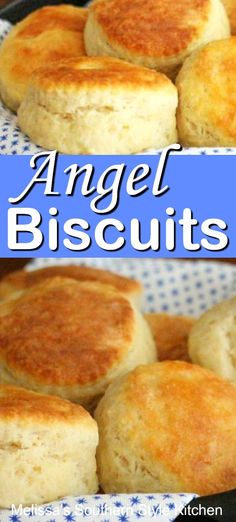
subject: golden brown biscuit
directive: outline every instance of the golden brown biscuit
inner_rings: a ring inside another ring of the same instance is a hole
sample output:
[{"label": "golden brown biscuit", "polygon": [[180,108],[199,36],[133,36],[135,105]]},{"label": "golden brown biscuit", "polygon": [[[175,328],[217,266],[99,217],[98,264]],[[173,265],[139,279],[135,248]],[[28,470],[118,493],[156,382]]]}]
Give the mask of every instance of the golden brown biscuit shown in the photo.
[{"label": "golden brown biscuit", "polygon": [[189,337],[189,353],[193,362],[210,369],[217,374],[222,377],[236,383],[236,298],[234,297],[228,300],[223,301],[214,306],[203,314],[198,320],[192,330]]},{"label": "golden brown biscuit", "polygon": [[223,5],[224,5],[229,18],[231,29],[232,36],[236,34],[236,4],[235,0],[222,0]]},{"label": "golden brown biscuit", "polygon": [[41,68],[34,74],[24,100],[18,111],[18,122],[21,129],[36,143],[47,149],[55,149],[61,152],[71,154],[83,153],[92,154],[115,154],[134,153],[150,148],[160,148],[171,144],[176,141],[176,124],[177,90],[167,77],[159,73],[112,58],[104,57],[81,57]]},{"label": "golden brown biscuit", "polygon": [[0,300],[4,300],[16,295],[16,296],[32,286],[43,281],[48,278],[58,276],[74,279],[80,281],[93,281],[111,285],[123,294],[139,307],[143,290],[141,283],[135,280],[104,270],[86,266],[65,265],[67,266],[53,266],[31,271],[19,270],[9,274],[0,281]]},{"label": "golden brown biscuit", "polygon": [[159,361],[168,360],[181,360],[190,362],[188,351],[188,338],[191,330],[196,321],[194,318],[185,316],[179,316],[169,315],[165,313],[152,313],[144,315],[149,325],[155,340],[156,344]]},{"label": "golden brown biscuit", "polygon": [[57,395],[80,403],[91,410],[107,387],[117,376],[124,374],[138,365],[156,360],[155,344],[148,326],[143,317],[123,295],[112,287],[100,283],[82,282],[59,277],[46,280],[30,289],[17,299],[8,300],[0,306],[0,383],[18,384],[33,390]]},{"label": "golden brown biscuit", "polygon": [[95,414],[99,430],[99,444],[97,453],[98,473],[100,484],[106,493],[122,492],[127,493],[136,492],[194,492],[204,495],[225,491],[236,487],[236,387],[207,370],[185,362],[169,361],[140,367],[113,383],[109,388],[99,404]]},{"label": "golden brown biscuit", "polygon": [[0,94],[5,104],[10,108],[15,111],[17,110],[24,97],[32,73],[39,67],[45,64],[49,65],[53,62],[74,56],[80,56],[85,54],[83,35],[84,26],[87,18],[88,9],[86,9],[63,4],[58,6],[47,6],[35,11],[29,15],[12,29],[0,48]]},{"label": "golden brown biscuit", "polygon": [[34,503],[41,504],[67,495],[90,494],[97,492],[96,460],[95,455],[98,440],[98,436],[96,423],[82,407],[55,397],[37,394],[20,388],[1,385],[0,390],[0,508],[10,508],[13,503],[16,507],[20,504],[27,505]]},{"label": "golden brown biscuit", "polygon": [[229,22],[224,8],[220,0],[179,0],[176,4],[176,0],[148,0],[144,3],[140,0],[102,0],[93,4],[90,8],[84,34],[87,54],[92,56],[101,55],[113,56],[119,58],[163,72],[172,78],[176,76],[177,72],[184,61],[194,50],[210,41],[230,36]]},{"label": "golden brown biscuit", "polygon": [[177,120],[179,137],[182,144],[188,146],[211,147],[236,146],[236,120],[234,116],[236,109],[235,83],[236,79],[236,36],[231,38],[211,43],[198,51],[186,60],[177,78],[176,84],[179,92],[179,104],[177,112]]}]

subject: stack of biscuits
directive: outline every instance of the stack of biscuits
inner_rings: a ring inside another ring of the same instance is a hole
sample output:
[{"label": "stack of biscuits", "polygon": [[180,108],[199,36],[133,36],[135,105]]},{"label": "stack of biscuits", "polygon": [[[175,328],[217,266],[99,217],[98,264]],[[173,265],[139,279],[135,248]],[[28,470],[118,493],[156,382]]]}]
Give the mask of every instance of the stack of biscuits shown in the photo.
[{"label": "stack of biscuits", "polygon": [[0,508],[8,508],[12,505],[27,505],[45,503],[68,495],[93,494],[100,488],[106,493],[159,492],[193,492],[205,495],[236,488],[235,462],[236,458],[236,333],[235,320],[236,298],[218,305],[198,319],[156,313],[143,315],[140,310],[141,284],[134,280],[91,267],[58,265],[30,272],[22,270],[6,276],[0,283]]},{"label": "stack of biscuits", "polygon": [[66,154],[127,154],[165,147],[178,141],[185,146],[236,146],[236,120],[232,116],[236,107],[236,101],[234,85],[236,77],[236,37],[232,36],[236,31],[236,9],[232,0],[184,0],[145,0],[94,0],[87,9],[70,5],[48,6],[35,11],[15,26],[5,39],[0,49],[0,95],[5,105],[18,114],[18,124],[32,141],[46,149],[54,149]]}]

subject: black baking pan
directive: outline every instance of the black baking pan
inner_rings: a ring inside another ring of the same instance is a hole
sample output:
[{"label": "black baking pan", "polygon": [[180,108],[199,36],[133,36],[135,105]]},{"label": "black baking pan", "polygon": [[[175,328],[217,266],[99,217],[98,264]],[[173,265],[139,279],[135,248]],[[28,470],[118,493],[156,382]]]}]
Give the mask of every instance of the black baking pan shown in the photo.
[{"label": "black baking pan", "polygon": [[42,0],[14,0],[5,6],[0,9],[0,18],[7,20],[13,24],[18,22],[30,13],[35,10],[41,7],[48,5],[69,4],[73,4],[80,7],[85,5],[87,3],[86,0],[65,0],[61,1],[55,0],[46,1]]}]

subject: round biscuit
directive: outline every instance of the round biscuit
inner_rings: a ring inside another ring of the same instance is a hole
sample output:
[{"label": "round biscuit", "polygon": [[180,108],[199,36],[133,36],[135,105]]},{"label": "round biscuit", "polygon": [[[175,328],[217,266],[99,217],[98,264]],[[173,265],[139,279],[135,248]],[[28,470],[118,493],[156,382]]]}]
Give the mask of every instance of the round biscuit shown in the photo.
[{"label": "round biscuit", "polygon": [[207,147],[232,147],[236,146],[236,120],[234,116],[236,109],[236,96],[235,92],[236,70],[235,66],[236,60],[236,36],[223,40],[212,42],[199,50],[186,60],[177,78],[176,85],[178,89],[179,97],[179,103],[177,113],[177,122],[179,138],[181,143],[186,146]]},{"label": "round biscuit", "polygon": [[24,389],[12,386],[0,385],[0,508],[7,508],[22,505],[42,504],[69,495],[82,495],[95,493],[98,488],[95,453],[98,442],[98,432],[96,422],[82,407],[56,397],[38,394]]},{"label": "round biscuit", "polygon": [[167,361],[151,365],[141,366],[115,382],[110,386],[99,404],[95,414],[99,430],[99,442],[97,457],[99,482],[106,493],[164,493],[193,492],[203,495],[207,495],[236,488],[236,471],[235,467],[236,451],[236,387],[207,370],[182,361]]},{"label": "round biscuit", "polygon": [[0,383],[21,385],[32,390],[55,395],[77,402],[92,410],[111,382],[117,377],[126,373],[138,365],[155,361],[157,357],[155,344],[149,328],[142,315],[134,307],[131,302],[115,289],[105,284],[55,277],[46,280],[32,287],[18,298],[5,301],[0,306]]},{"label": "round biscuit", "polygon": [[0,300],[5,300],[18,295],[38,283],[42,282],[46,279],[57,276],[69,278],[81,281],[87,281],[104,283],[114,287],[128,298],[139,308],[143,289],[140,282],[108,271],[87,266],[67,265],[64,266],[56,265],[31,271],[21,270],[15,271],[8,274],[0,281]]},{"label": "round biscuit", "polygon": [[146,0],[144,4],[142,0],[100,0],[91,5],[84,33],[86,52],[90,56],[103,55],[112,56],[144,66],[152,68],[167,74],[170,78],[174,78],[185,59],[195,50],[210,41],[230,36],[229,21],[223,5],[220,0],[165,0]]},{"label": "round biscuit", "polygon": [[71,154],[126,154],[138,152],[150,148],[157,148],[167,146],[176,141],[176,122],[177,92],[175,87],[168,78],[157,72],[130,64],[114,58],[104,57],[81,57],[41,68],[35,73],[22,104],[18,112],[18,122],[21,129],[36,143],[47,149],[55,149],[61,152]]},{"label": "round biscuit", "polygon": [[16,111],[23,99],[33,72],[39,67],[45,64],[53,63],[59,60],[86,54],[85,52],[83,34],[85,24],[87,17],[88,10],[83,8],[78,8],[71,5],[64,4],[57,6],[47,6],[33,12],[15,26],[6,37],[0,48],[0,95],[4,103],[12,110]]},{"label": "round biscuit", "polygon": [[208,310],[198,319],[190,333],[188,344],[190,357],[195,363],[207,368],[224,378],[236,383],[236,297],[221,302]]}]

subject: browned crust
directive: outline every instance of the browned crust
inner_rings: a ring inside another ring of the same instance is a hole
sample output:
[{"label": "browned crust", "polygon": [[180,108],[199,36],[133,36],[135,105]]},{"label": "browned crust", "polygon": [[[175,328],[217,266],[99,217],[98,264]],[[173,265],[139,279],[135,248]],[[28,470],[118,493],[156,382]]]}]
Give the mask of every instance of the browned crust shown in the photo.
[{"label": "browned crust", "polygon": [[83,56],[76,58],[72,58],[58,63],[56,67],[52,64],[46,65],[38,69],[32,79],[32,84],[38,86],[40,90],[50,91],[58,87],[62,89],[76,89],[89,86],[107,89],[109,85],[116,86],[125,85],[127,89],[132,89],[136,86],[144,88],[162,88],[166,86],[167,88],[174,89],[173,85],[167,77],[153,70],[131,64],[116,58],[102,56],[96,57],[88,57]]},{"label": "browned crust", "polygon": [[[180,102],[177,111],[177,117],[179,124],[180,132],[182,123],[190,106],[189,111],[196,111],[196,134],[201,126],[198,119],[198,115],[209,134],[215,134],[215,139],[222,144],[228,140],[228,147],[236,138],[235,110],[236,102],[235,88],[236,70],[236,36],[233,37],[211,42],[202,48],[194,55],[186,61],[179,75],[177,82]],[[189,83],[195,86],[195,92],[188,88]]]},{"label": "browned crust", "polygon": [[208,18],[210,4],[209,0],[170,0],[147,0],[144,5],[142,0],[106,0],[102,0],[95,3],[92,9],[99,25],[107,36],[108,42],[119,45],[134,53],[151,57],[170,56],[178,54],[185,50],[193,40],[197,38]]},{"label": "browned crust", "polygon": [[115,365],[120,362],[130,346],[135,325],[134,312],[129,302],[120,293],[105,285],[94,283],[82,282],[58,277],[46,280],[41,284],[35,286],[16,300],[8,301],[0,306],[0,363],[21,381],[32,379],[38,383],[72,387],[78,385],[83,386],[101,379]]},{"label": "browned crust", "polygon": [[0,385],[0,419],[13,419],[18,417],[21,419],[33,419],[38,421],[36,422],[44,421],[57,422],[55,421],[66,422],[72,422],[84,419],[89,419],[89,415],[85,409],[68,401],[62,399],[58,397],[51,396],[35,393],[18,387],[5,385]]},{"label": "browned crust", "polygon": [[6,77],[6,81],[14,79],[18,85],[27,83],[32,72],[44,64],[48,64],[74,56],[85,55],[83,32],[87,18],[88,10],[67,5],[49,6],[38,10],[32,13],[16,26],[14,28],[5,39],[1,49],[0,57],[1,61],[2,75]]},{"label": "browned crust", "polygon": [[75,7],[71,5],[62,4],[57,6],[47,6],[35,11],[26,17],[17,27],[17,36],[23,38],[33,38],[38,36],[47,31],[58,29],[75,32],[82,32],[87,18],[88,9]]},{"label": "browned crust", "polygon": [[199,494],[209,494],[236,488],[236,441],[235,437],[236,423],[236,386],[218,377],[212,372],[195,365],[178,361],[167,361],[157,364],[139,368],[129,375],[126,396],[128,401],[140,412],[145,429],[141,438],[143,445],[142,450],[148,452],[149,456],[163,464],[170,472],[179,477],[187,491],[191,489]]},{"label": "browned crust", "polygon": [[59,276],[68,278],[83,282],[84,281],[98,282],[108,284],[125,294],[138,294],[142,291],[142,287],[141,283],[135,280],[124,277],[105,270],[84,266],[67,265],[65,266],[53,266],[31,271],[20,270],[9,274],[0,281],[0,298],[5,298],[9,297],[11,293],[27,289],[43,281],[48,278]]},{"label": "browned crust", "polygon": [[229,17],[231,28],[231,34],[234,35],[236,34],[236,4],[235,0],[223,0],[223,3],[225,7],[227,13]]}]

